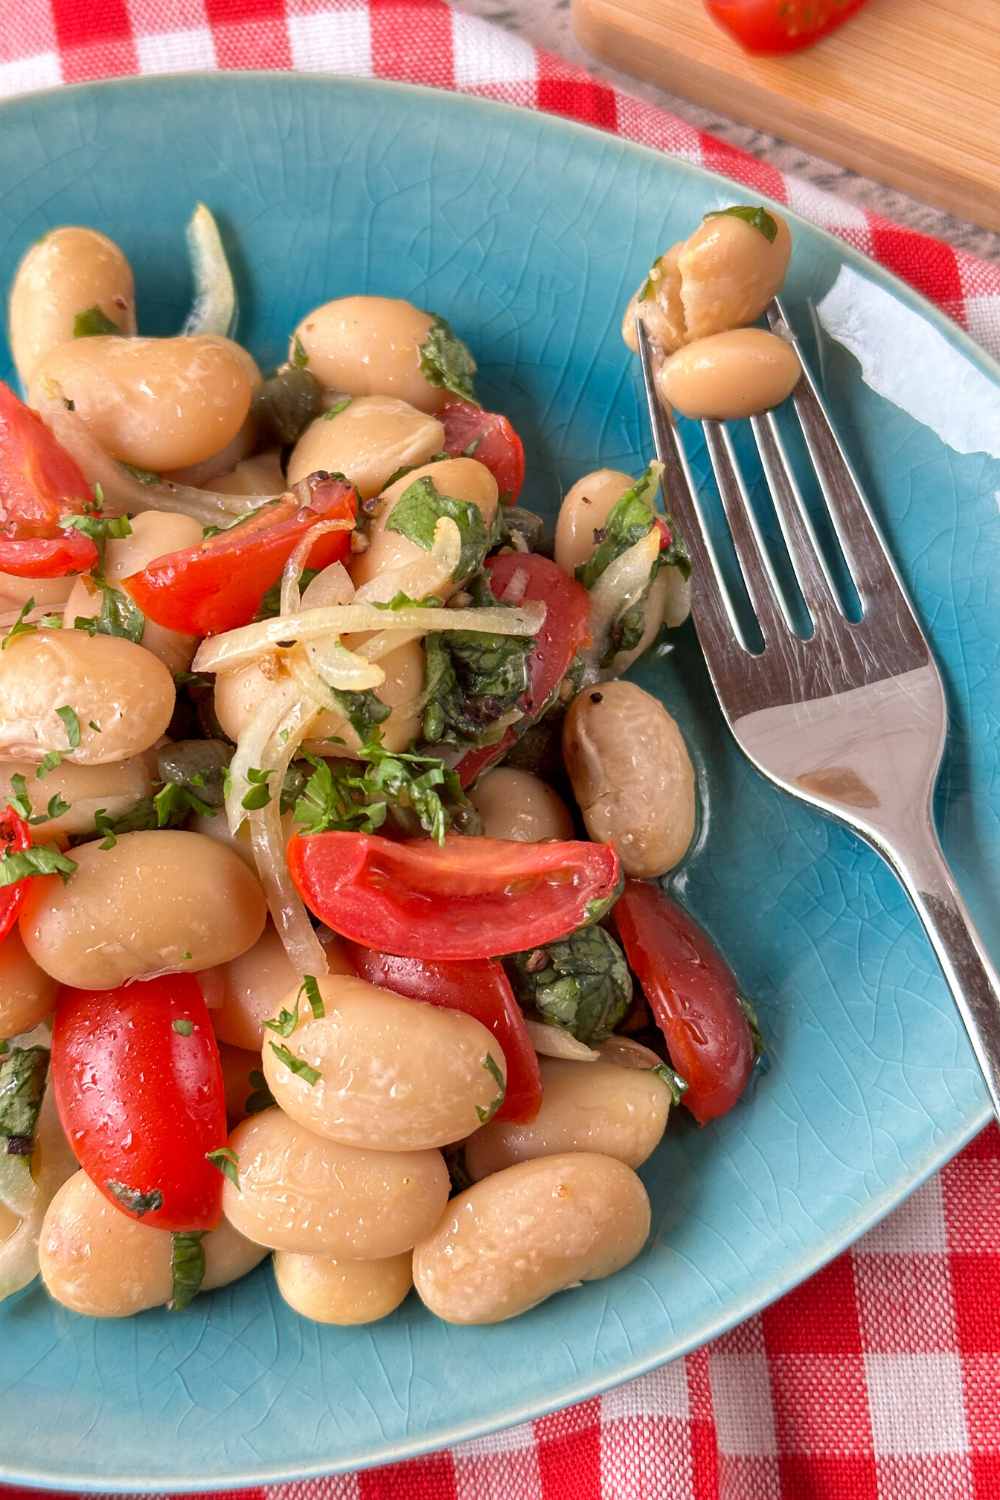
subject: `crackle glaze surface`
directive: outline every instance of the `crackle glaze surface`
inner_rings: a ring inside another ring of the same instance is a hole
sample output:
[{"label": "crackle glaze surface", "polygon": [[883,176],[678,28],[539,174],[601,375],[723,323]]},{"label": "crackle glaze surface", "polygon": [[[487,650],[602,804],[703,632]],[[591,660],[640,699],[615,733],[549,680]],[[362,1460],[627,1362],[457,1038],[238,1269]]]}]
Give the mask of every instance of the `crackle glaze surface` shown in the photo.
[{"label": "crackle glaze surface", "polygon": [[[267,1268],[179,1314],[152,1313],[124,1324],[90,1322],[56,1308],[35,1288],[0,1309],[0,1476],[79,1490],[201,1488],[303,1475],[397,1458],[524,1418],[611,1385],[700,1343],[801,1279],[879,1217],[986,1121],[985,1092],[929,949],[895,881],[853,837],[765,785],[729,744],[689,631],[671,654],[643,665],[638,680],[663,696],[690,737],[709,795],[700,844],[675,884],[727,951],[758,1008],[772,1056],[751,1097],[726,1120],[700,1132],[681,1119],[642,1174],[654,1199],[654,1235],[641,1258],[616,1278],[562,1295],[513,1324],[480,1330],[438,1324],[414,1302],[372,1329],[324,1329],[299,1320],[280,1301]],[[563,487],[595,465],[637,469],[648,445],[634,367],[618,339],[620,310],[653,254],[741,190],[643,149],[525,112],[387,85],[284,76],[216,75],[69,89],[19,100],[0,110],[0,273],[5,286],[22,251],[48,227],[65,222],[99,225],[123,244],[137,271],[140,326],[149,333],[176,330],[190,300],[182,228],[197,198],[218,212],[233,244],[242,305],[241,335],[264,366],[283,357],[289,329],[317,301],[361,289],[403,296],[446,314],[476,350],[485,402],[506,409],[525,437],[531,474],[525,501],[552,515]],[[954,721],[939,804],[944,841],[988,942],[1000,950],[1000,462],[958,453],[862,384],[855,358],[824,339],[817,361],[838,422],[895,548],[945,672]],[[897,296],[910,315],[917,358],[923,330],[936,326],[988,380],[997,372],[941,315],[830,238],[800,223],[786,300],[800,328],[846,258]]]}]

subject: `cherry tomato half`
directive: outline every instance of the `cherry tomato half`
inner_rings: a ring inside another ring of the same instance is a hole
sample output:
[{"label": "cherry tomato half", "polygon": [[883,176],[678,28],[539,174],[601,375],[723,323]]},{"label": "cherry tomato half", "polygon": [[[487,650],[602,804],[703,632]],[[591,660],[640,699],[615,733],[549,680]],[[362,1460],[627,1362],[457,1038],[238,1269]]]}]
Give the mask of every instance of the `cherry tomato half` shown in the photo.
[{"label": "cherry tomato half", "polygon": [[99,557],[93,540],[75,529],[59,527],[60,520],[68,514],[81,514],[85,505],[94,503],[91,489],[74,459],[60,445],[36,412],[24,405],[7,385],[0,381],[0,570],[16,576],[50,578],[89,570]]},{"label": "cherry tomato half", "polygon": [[[520,705],[528,721],[538,716],[558,688],[576,653],[589,640],[590,600],[587,590],[550,560],[534,554],[504,553],[488,559],[485,565],[494,594],[501,600],[519,604],[526,600],[542,600],[547,607],[545,620],[527,660],[528,686]],[[467,751],[456,768],[463,786],[470,786],[486,768],[500,760],[519,737],[511,727],[495,745]]]},{"label": "cherry tomato half", "polygon": [[619,891],[619,858],[610,845],[571,841],[532,844],[465,836],[449,836],[442,847],[428,839],[394,842],[378,836],[349,832],[330,832],[313,835],[293,835],[286,848],[290,873],[307,907],[338,934],[389,953],[448,962],[499,956],[546,944],[603,915]]},{"label": "cherry tomato half", "polygon": [[[3,852],[22,852],[31,847],[33,842],[29,826],[10,806],[0,809],[0,843]],[[12,883],[0,886],[0,942],[7,936],[15,924],[26,893],[31,876],[26,876]]]},{"label": "cherry tomato half", "polygon": [[738,40],[747,52],[763,54],[778,54],[796,51],[810,46],[837,28],[864,5],[865,0],[705,0],[709,14]]},{"label": "cherry tomato half", "polygon": [[462,401],[453,401],[446,404],[438,416],[445,429],[444,450],[448,455],[473,457],[491,471],[497,483],[502,504],[514,504],[524,483],[525,463],[523,444],[512,424],[502,414],[485,411],[474,404]]},{"label": "cherry tomato half", "polygon": [[689,1085],[682,1100],[701,1125],[727,1112],[737,1102],[747,1084],[754,1063],[754,1047],[748,1020],[739,1002],[739,989],[734,975],[709,938],[694,919],[655,885],[629,879],[614,910],[614,921],[630,966],[638,979],[655,1020],[665,1038],[671,1062]]},{"label": "cherry tomato half", "polygon": [[220,1220],[223,1177],[205,1155],[228,1143],[224,1088],[218,1048],[207,1007],[194,975],[176,973],[103,991],[84,991],[63,987],[58,994],[53,1030],[51,1067],[58,1113],[69,1143],[84,1170],[107,1198],[128,1215],[165,1230],[188,1231],[213,1229]]},{"label": "cherry tomato half", "polygon": [[349,956],[359,976],[369,983],[419,1001],[464,1012],[479,1021],[493,1033],[503,1051],[506,1062],[506,1093],[496,1118],[522,1122],[535,1118],[541,1103],[542,1087],[537,1055],[528,1036],[523,1014],[500,962],[489,959],[447,963],[390,955],[352,944]]},{"label": "cherry tomato half", "polygon": [[[286,561],[307,531],[321,520],[355,521],[358,497],[355,488],[342,479],[328,477],[313,483],[308,506],[292,495],[263,506],[246,519],[192,547],[154,559],[143,571],[126,579],[123,584],[145,615],[164,627],[197,636],[219,633],[251,622],[265,593],[280,577]],[[318,538],[307,560],[309,567],[321,568],[348,555],[351,529],[326,533]]]}]

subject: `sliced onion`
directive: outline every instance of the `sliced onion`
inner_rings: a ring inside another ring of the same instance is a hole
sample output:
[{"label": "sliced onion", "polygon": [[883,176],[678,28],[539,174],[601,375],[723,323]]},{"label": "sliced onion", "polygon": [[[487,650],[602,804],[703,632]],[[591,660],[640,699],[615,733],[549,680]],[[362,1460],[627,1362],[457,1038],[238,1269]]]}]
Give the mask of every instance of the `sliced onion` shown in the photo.
[{"label": "sliced onion", "polygon": [[302,592],[301,608],[314,608],[347,604],[353,601],[355,594],[354,585],[347,570],[342,563],[336,562],[327,566],[310,581]]},{"label": "sliced onion", "polygon": [[419,600],[441,595],[454,580],[459,568],[461,559],[461,534],[455,521],[448,517],[442,517],[436,522],[432,546],[427,554],[401,567],[383,572],[359,588],[355,596],[357,603],[389,603],[398,593]]},{"label": "sliced onion", "polygon": [[282,574],[279,611],[282,616],[294,614],[301,608],[301,576],[309,556],[316,542],[323,535],[337,531],[349,531],[354,529],[353,521],[342,518],[319,521],[307,531],[288,558]]},{"label": "sliced onion", "polygon": [[499,597],[501,601],[507,604],[517,605],[523,601],[528,582],[528,574],[527,569],[517,567],[514,571]]},{"label": "sliced onion", "polygon": [[327,687],[343,691],[363,691],[377,688],[385,682],[385,674],[383,669],[340,644],[335,636],[305,643],[303,648],[307,659],[316,674]]},{"label": "sliced onion", "polygon": [[613,1035],[599,1045],[598,1052],[602,1059],[623,1067],[639,1070],[651,1070],[664,1065],[664,1059],[649,1047],[627,1036]]},{"label": "sliced onion", "polygon": [[532,1047],[539,1055],[584,1062],[595,1062],[598,1058],[598,1052],[579,1041],[568,1031],[563,1028],[526,1019],[525,1024]]},{"label": "sliced onion", "polygon": [[216,220],[209,209],[199,202],[187,227],[186,235],[195,289],[195,301],[181,330],[183,336],[213,334],[231,337],[235,331],[238,309],[235,286]]},{"label": "sliced onion", "polygon": [[38,407],[39,413],[56,438],[76,461],[91,486],[100,485],[107,515],[142,513],[149,510],[165,510],[188,515],[203,525],[227,524],[265,504],[281,498],[280,494],[244,496],[209,491],[160,479],[145,484],[105,452],[76,413],[68,409],[57,389],[43,398]]},{"label": "sliced onion", "polygon": [[594,682],[600,674],[602,660],[606,654],[613,622],[638,601],[649,584],[651,572],[660,550],[660,532],[654,525],[646,535],[609,564],[592,588],[590,596],[590,619],[591,645],[584,653],[584,683]]},{"label": "sliced onion", "polygon": [[252,785],[247,776],[247,771],[252,768],[263,769],[264,755],[272,736],[277,732],[285,715],[302,697],[301,690],[295,682],[286,678],[278,682],[257,707],[240,736],[231,763],[225,806],[228,825],[231,834],[235,835],[247,816],[247,811],[242,804]]},{"label": "sliced onion", "polygon": [[269,772],[269,784],[274,790],[267,805],[249,814],[252,847],[258,872],[274,925],[281,938],[290,962],[299,975],[323,975],[329,972],[326,955],[316,935],[305,907],[290,876],[285,855],[285,841],[280,809],[280,792],[286,772],[316,715],[315,707],[311,700],[300,696],[289,705],[262,756],[261,768]]},{"label": "sliced onion", "polygon": [[678,567],[669,564],[663,568],[660,575],[667,581],[666,593],[663,614],[663,623],[669,628],[677,628],[687,620],[691,611],[691,596],[690,579],[685,577]]},{"label": "sliced onion", "polygon": [[242,627],[210,638],[202,643],[192,665],[192,671],[218,671],[223,665],[229,670],[284,642],[314,640],[327,635],[371,631],[416,632],[422,634],[440,630],[464,630],[525,637],[535,636],[544,622],[546,607],[542,602],[532,601],[520,609],[490,608],[447,609],[441,608],[410,608],[389,612],[371,605],[353,604],[307,610]]}]

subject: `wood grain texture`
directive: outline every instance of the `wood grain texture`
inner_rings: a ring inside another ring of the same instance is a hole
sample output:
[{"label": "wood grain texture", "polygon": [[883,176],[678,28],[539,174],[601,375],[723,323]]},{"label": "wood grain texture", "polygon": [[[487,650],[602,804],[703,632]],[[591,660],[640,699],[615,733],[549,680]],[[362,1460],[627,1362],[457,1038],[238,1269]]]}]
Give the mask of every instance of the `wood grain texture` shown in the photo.
[{"label": "wood grain texture", "polygon": [[1000,3],[992,0],[874,0],[842,30],[809,51],[783,59],[749,57],[709,19],[698,0],[572,0],[576,34],[587,49],[617,67],[769,131],[987,227],[1000,230]]}]

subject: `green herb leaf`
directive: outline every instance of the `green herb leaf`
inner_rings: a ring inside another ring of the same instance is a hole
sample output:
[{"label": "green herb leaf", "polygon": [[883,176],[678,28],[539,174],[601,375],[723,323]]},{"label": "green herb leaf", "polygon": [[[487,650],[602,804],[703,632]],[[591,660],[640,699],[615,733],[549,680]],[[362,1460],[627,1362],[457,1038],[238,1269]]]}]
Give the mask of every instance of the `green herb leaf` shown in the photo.
[{"label": "green herb leaf", "polygon": [[534,1008],[546,1022],[562,1027],[582,1042],[592,1046],[607,1038],[628,1012],[633,992],[632,978],[620,947],[602,927],[584,927],[557,942],[512,956],[504,961],[521,1005]]},{"label": "green herb leaf", "polygon": [[375,737],[358,751],[364,770],[354,761],[328,761],[309,755],[304,758],[315,768],[294,806],[294,820],[307,833],[319,833],[330,829],[374,832],[390,818],[394,829],[409,836],[423,832],[441,843],[448,829],[468,821],[470,806],[456,774],[435,757],[413,754],[393,754],[385,750]]},{"label": "green herb leaf", "polygon": [[515,708],[528,686],[528,657],[534,646],[534,639],[466,631],[435,632],[425,639],[426,662],[423,737],[430,744],[483,745],[494,743],[503,732],[496,723]]},{"label": "green herb leaf", "polygon": [[77,863],[54,847],[46,845],[40,845],[24,850],[13,850],[8,847],[0,856],[0,887],[12,885],[30,876],[59,873],[65,883],[77,868]]},{"label": "green herb leaf", "polygon": [[128,516],[108,517],[101,515],[69,513],[61,517],[59,524],[62,529],[75,529],[88,536],[98,544],[102,544],[109,539],[123,539],[132,534],[132,529]]},{"label": "green herb leaf", "polygon": [[99,634],[113,636],[130,640],[138,644],[142,642],[146,621],[145,616],[128,594],[95,575],[93,581],[101,593],[101,606],[97,617],[75,617],[74,628],[85,631],[92,636]]},{"label": "green herb leaf", "polygon": [[275,1101],[268,1085],[264,1074],[258,1070],[252,1070],[247,1078],[252,1090],[245,1102],[244,1109],[247,1115],[252,1115],[274,1105]]},{"label": "green herb leaf", "polygon": [[75,710],[67,704],[55,710],[56,714],[61,718],[66,729],[68,744],[72,750],[80,745],[81,735],[79,719]]},{"label": "green herb leaf", "polygon": [[353,398],[349,395],[339,400],[324,413],[324,420],[330,421],[346,409],[351,403]]},{"label": "green herb leaf", "polygon": [[778,233],[777,223],[773,217],[763,206],[741,205],[734,205],[721,210],[710,211],[703,216],[706,219],[713,217],[728,216],[740,219],[759,231],[769,242],[773,243]]},{"label": "green herb leaf", "polygon": [[129,1213],[140,1218],[149,1212],[158,1211],[163,1206],[163,1195],[159,1189],[142,1191],[115,1179],[109,1179],[105,1184],[108,1190],[120,1205]]},{"label": "green herb leaf", "polygon": [[4,1148],[8,1155],[30,1155],[47,1080],[50,1057],[49,1049],[36,1045],[27,1048],[15,1047],[7,1051],[0,1062],[0,1138],[5,1138]]},{"label": "green herb leaf", "polygon": [[445,389],[461,399],[478,405],[474,390],[475,362],[468,348],[455,334],[447,320],[437,315],[420,350],[420,367],[424,376],[431,384]]},{"label": "green herb leaf", "polygon": [[[193,814],[201,816],[212,816],[214,807],[191,791],[187,786],[168,781],[152,799],[152,806],[156,821],[144,823],[140,826],[161,828],[178,826]],[[134,823],[138,819],[146,816],[146,798],[124,816]],[[115,832],[137,831],[136,827],[122,828],[120,820],[116,820]]]},{"label": "green herb leaf", "polygon": [[477,1105],[476,1111],[480,1124],[485,1125],[494,1117],[504,1101],[506,1090],[506,1082],[504,1076],[492,1055],[487,1053],[482,1060],[482,1066],[490,1075],[498,1087],[498,1094],[487,1108]]},{"label": "green herb leaf", "polygon": [[295,1074],[303,1079],[306,1084],[312,1087],[320,1080],[322,1074],[304,1060],[296,1055],[287,1047],[282,1044],[270,1042],[269,1046],[277,1058]]},{"label": "green herb leaf", "polygon": [[738,1003],[747,1021],[751,1035],[754,1063],[767,1063],[767,1049],[765,1040],[753,1005],[746,997],[738,996]]},{"label": "green herb leaf", "polygon": [[220,739],[181,739],[165,745],[157,752],[157,767],[160,779],[165,783],[173,783],[189,791],[193,791],[199,803],[211,810],[222,807],[224,800],[223,778],[233,753],[232,745]]},{"label": "green herb leaf", "polygon": [[263,1023],[266,1027],[285,1039],[292,1035],[296,1028],[300,1019],[299,1010],[299,997],[302,992],[301,988],[296,998],[294,1011],[290,1011],[283,1006],[276,1019],[268,1019]]},{"label": "green herb leaf", "polygon": [[172,1294],[167,1306],[170,1311],[182,1311],[190,1304],[201,1289],[205,1274],[206,1260],[202,1241],[204,1231],[172,1232],[171,1260]]},{"label": "green herb leaf", "polygon": [[319,1019],[325,1016],[325,1005],[316,978],[310,975],[305,975],[299,992],[299,996],[304,992],[311,1009],[314,1018]]},{"label": "green herb leaf", "polygon": [[386,529],[406,536],[427,552],[432,549],[437,521],[444,516],[456,522],[461,536],[461,551],[456,580],[461,581],[480,569],[488,550],[489,538],[482,513],[473,502],[455,499],[440,493],[431,477],[426,475],[407,487],[396,503],[386,523]]},{"label": "green herb leaf", "polygon": [[8,795],[8,804],[22,817],[30,822],[32,818],[32,805],[29,798],[26,779],[22,773],[14,773],[10,780],[12,795]]},{"label": "green herb leaf", "polygon": [[366,744],[371,738],[374,730],[390,716],[391,706],[385,703],[370,689],[358,691],[331,689],[332,696],[337,705],[348,720],[361,742]]},{"label": "green herb leaf", "polygon": [[49,751],[44,754],[36,770],[36,779],[42,779],[61,764],[63,760],[63,756],[60,752],[54,751]]},{"label": "green herb leaf", "polygon": [[239,1190],[239,1163],[237,1154],[231,1147],[225,1146],[206,1153],[205,1158],[211,1163]]},{"label": "green herb leaf", "polygon": [[688,1083],[679,1073],[668,1064],[662,1064],[650,1070],[662,1080],[670,1091],[672,1103],[675,1107],[681,1103],[683,1095],[688,1089]]},{"label": "green herb leaf", "polygon": [[[172,1022],[172,1030],[177,1034],[184,1037],[190,1037],[194,1029],[194,1023],[190,1019],[180,1018]],[[190,959],[190,953],[186,956]]]},{"label": "green herb leaf", "polygon": [[242,800],[241,806],[248,810],[258,810],[268,805],[271,799],[271,794],[267,783],[270,772],[256,768],[248,768],[246,777],[250,785]]},{"label": "green herb leaf", "polygon": [[78,338],[105,335],[120,335],[122,331],[121,327],[109,318],[97,304],[75,315],[73,327],[73,337]]},{"label": "green herb leaf", "polygon": [[5,634],[0,645],[0,650],[6,650],[9,644],[20,636],[32,634],[36,632],[38,628],[36,624],[28,622],[27,617],[35,607],[35,601],[33,597],[27,600],[22,607],[16,620]]},{"label": "green herb leaf", "polygon": [[371,601],[376,608],[389,611],[397,611],[401,609],[443,607],[444,600],[437,596],[430,595],[420,599],[415,599],[401,591],[395,594],[389,602]]},{"label": "green herb leaf", "polygon": [[149,486],[161,483],[162,475],[125,462],[120,460],[120,466],[128,472],[136,481],[145,486]]},{"label": "green herb leaf", "polygon": [[576,569],[576,577],[587,589],[591,589],[610,564],[625,551],[647,536],[655,521],[655,501],[663,466],[652,462],[644,472],[616,503],[600,531],[598,543],[591,557]]},{"label": "green herb leaf", "polygon": [[297,333],[294,338],[291,364],[297,368],[307,368],[309,361],[309,357],[300,337]]}]

